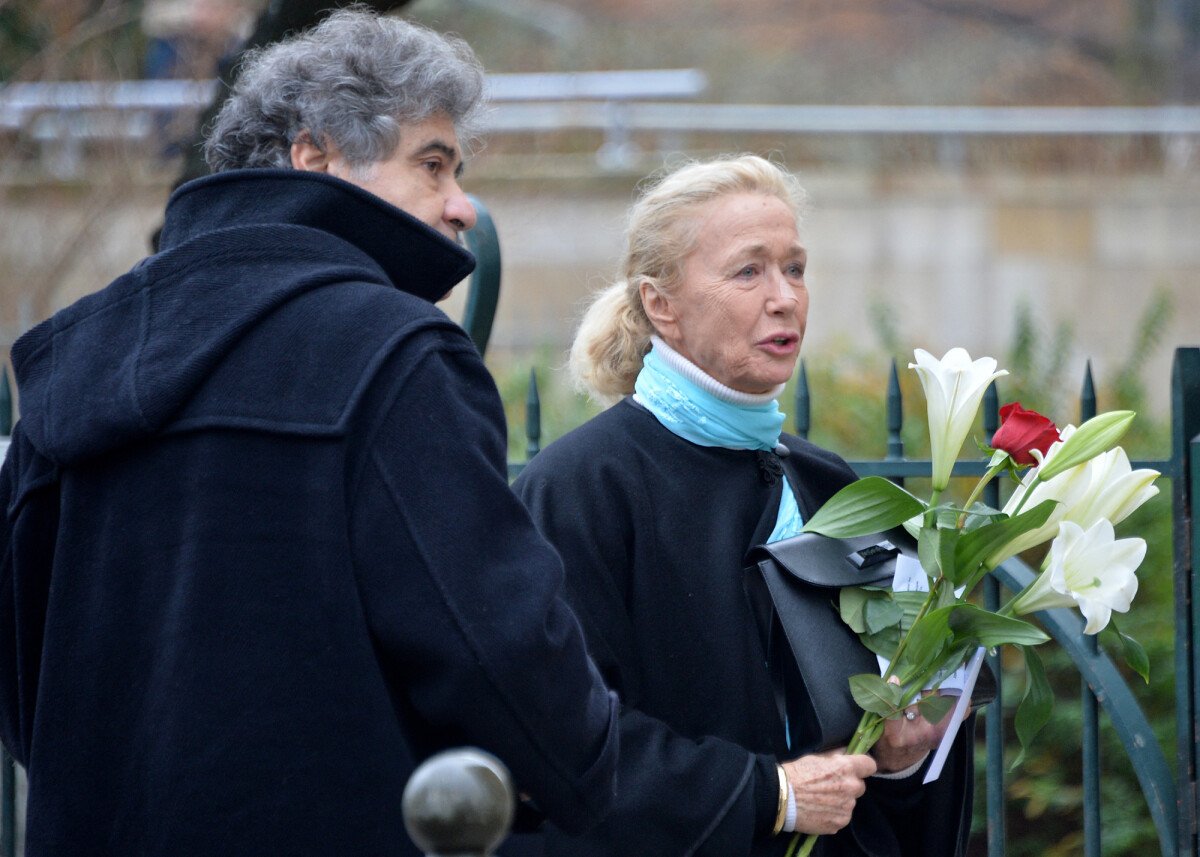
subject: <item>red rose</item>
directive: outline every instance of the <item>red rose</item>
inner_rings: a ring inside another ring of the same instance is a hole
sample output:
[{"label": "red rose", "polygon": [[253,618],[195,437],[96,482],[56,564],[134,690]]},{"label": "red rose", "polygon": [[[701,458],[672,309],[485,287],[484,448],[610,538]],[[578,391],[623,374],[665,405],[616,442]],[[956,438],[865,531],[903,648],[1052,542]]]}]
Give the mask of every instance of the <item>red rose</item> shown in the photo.
[{"label": "red rose", "polygon": [[1037,463],[1030,450],[1037,450],[1044,456],[1052,444],[1060,439],[1060,432],[1051,420],[1035,411],[1023,409],[1017,401],[1003,406],[1000,410],[1001,425],[994,435],[992,443],[993,448],[1007,452],[1015,462],[1021,465],[1032,465]]}]

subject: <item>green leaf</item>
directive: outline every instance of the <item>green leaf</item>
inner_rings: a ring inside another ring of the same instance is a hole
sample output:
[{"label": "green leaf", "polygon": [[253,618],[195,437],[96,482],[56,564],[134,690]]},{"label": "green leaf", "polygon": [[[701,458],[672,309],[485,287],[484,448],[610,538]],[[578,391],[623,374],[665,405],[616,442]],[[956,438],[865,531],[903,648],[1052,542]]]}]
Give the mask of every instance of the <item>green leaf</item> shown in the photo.
[{"label": "green leaf", "polygon": [[1144,649],[1138,641],[1132,637],[1119,630],[1115,621],[1110,619],[1109,627],[1105,631],[1105,636],[1116,635],[1122,656],[1128,666],[1132,669],[1148,684],[1150,667],[1148,656]]},{"label": "green leaf", "polygon": [[927,596],[927,592],[919,591],[892,592],[893,601],[902,607],[903,617],[901,624],[902,629],[906,632],[911,628]]},{"label": "green leaf", "polygon": [[938,562],[942,575],[954,585],[950,588],[955,588],[959,583],[959,568],[956,559],[956,546],[962,535],[959,530],[953,528],[949,529],[942,529],[938,542]]},{"label": "green leaf", "polygon": [[953,638],[948,623],[949,611],[944,609],[930,611],[909,630],[906,647],[903,656],[906,665],[920,667],[933,665]]},{"label": "green leaf", "polygon": [[845,587],[840,590],[839,601],[839,611],[842,621],[857,634],[863,634],[866,630],[864,615],[864,608],[870,596],[868,592],[856,587]]},{"label": "green leaf", "polygon": [[854,481],[829,499],[803,527],[803,532],[816,532],[831,537],[840,538],[871,534],[892,528],[925,511],[925,503],[887,479],[873,476]]},{"label": "green leaf", "polygon": [[927,576],[935,580],[939,574],[940,541],[942,531],[934,527],[922,527],[918,539],[918,559]]},{"label": "green leaf", "polygon": [[936,525],[942,532],[947,533],[957,529],[957,520],[962,511],[948,503],[943,503],[938,506],[936,512]]},{"label": "green leaf", "polygon": [[971,643],[989,648],[1005,644],[1028,646],[1037,645],[1050,639],[1047,635],[1035,626],[1023,620],[1012,617],[1001,616],[967,603],[960,603],[944,609],[949,611],[948,623],[957,644]]},{"label": "green leaf", "polygon": [[899,627],[903,617],[903,608],[890,597],[867,600],[864,610],[864,616],[867,633],[875,634],[891,626]]},{"label": "green leaf", "polygon": [[1056,452],[1052,459],[1038,470],[1040,480],[1045,481],[1073,467],[1115,447],[1128,428],[1135,416],[1135,411],[1119,410],[1097,415],[1077,428]]},{"label": "green leaf", "polygon": [[1132,669],[1149,685],[1150,676],[1150,665],[1148,656],[1145,650],[1137,640],[1119,631],[1119,635],[1122,645],[1122,655],[1128,666]]},{"label": "green leaf", "polygon": [[953,645],[949,646],[940,657],[940,663],[937,670],[927,682],[927,686],[938,687],[952,674],[965,663],[969,655],[977,647],[971,642],[958,641]]},{"label": "green leaf", "polygon": [[938,590],[938,595],[937,602],[935,606],[939,608],[956,605],[960,602],[955,592],[955,587],[951,585],[941,585]]},{"label": "green leaf", "polygon": [[957,702],[957,697],[935,693],[923,697],[918,703],[918,707],[921,714],[928,722],[936,724],[951,711]]},{"label": "green leaf", "polygon": [[955,564],[963,578],[957,583],[967,583],[973,578],[983,562],[989,557],[995,555],[999,549],[1021,535],[1044,525],[1057,504],[1055,500],[1046,500],[1014,517],[995,521],[963,535],[955,544]]},{"label": "green leaf", "polygon": [[963,533],[968,533],[977,530],[999,518],[1008,518],[1003,512],[985,504],[977,501],[968,509],[962,528]]},{"label": "green leaf", "polygon": [[886,682],[881,676],[873,674],[859,674],[850,677],[849,681],[851,692],[855,701],[863,710],[885,716],[892,715],[901,704],[902,688],[898,685]]},{"label": "green leaf", "polygon": [[1040,658],[1034,648],[1022,646],[1026,665],[1027,682],[1024,694],[1016,712],[1014,724],[1021,747],[1019,754],[1010,767],[1009,771],[1015,770],[1022,762],[1033,740],[1049,720],[1053,706],[1053,696]]},{"label": "green leaf", "polygon": [[890,626],[874,634],[860,633],[860,641],[872,652],[888,660],[892,660],[899,645],[901,631],[898,626]]}]

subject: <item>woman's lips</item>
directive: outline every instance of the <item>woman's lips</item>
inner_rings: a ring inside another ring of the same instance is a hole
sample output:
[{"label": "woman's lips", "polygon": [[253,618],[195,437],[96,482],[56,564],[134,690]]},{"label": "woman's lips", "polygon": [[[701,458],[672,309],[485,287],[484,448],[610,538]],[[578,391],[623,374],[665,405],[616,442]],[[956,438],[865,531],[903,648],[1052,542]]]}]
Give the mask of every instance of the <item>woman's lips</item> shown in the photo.
[{"label": "woman's lips", "polygon": [[788,356],[797,352],[799,345],[799,336],[792,333],[781,333],[763,339],[757,343],[758,347],[773,355],[780,356]]}]

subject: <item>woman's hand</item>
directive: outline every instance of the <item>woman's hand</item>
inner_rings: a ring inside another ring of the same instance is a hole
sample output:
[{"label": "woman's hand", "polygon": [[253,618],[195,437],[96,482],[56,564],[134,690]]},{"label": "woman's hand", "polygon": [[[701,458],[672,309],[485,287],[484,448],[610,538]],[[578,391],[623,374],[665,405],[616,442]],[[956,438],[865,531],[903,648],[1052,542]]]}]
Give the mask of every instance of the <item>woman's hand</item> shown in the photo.
[{"label": "woman's hand", "polygon": [[791,761],[781,763],[792,789],[796,806],[796,819],[795,830],[802,833],[833,834],[848,824],[856,801],[865,791],[865,779],[877,771],[876,761],[866,754],[846,755],[843,747],[821,753],[807,755]]},{"label": "woman's hand", "polygon": [[954,716],[952,709],[936,723],[931,723],[921,715],[918,706],[914,704],[906,708],[903,715],[885,722],[883,735],[872,749],[871,754],[877,761],[880,774],[905,770],[921,762],[927,754],[939,745]]}]

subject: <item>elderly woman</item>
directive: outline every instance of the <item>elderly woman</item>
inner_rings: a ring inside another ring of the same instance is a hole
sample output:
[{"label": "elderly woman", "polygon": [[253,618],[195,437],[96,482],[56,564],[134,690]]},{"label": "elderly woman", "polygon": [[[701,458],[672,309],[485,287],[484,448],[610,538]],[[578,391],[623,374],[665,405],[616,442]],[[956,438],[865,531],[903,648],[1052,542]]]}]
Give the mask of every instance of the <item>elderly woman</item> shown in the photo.
[{"label": "elderly woman", "polygon": [[595,855],[772,855],[784,852],[792,831],[824,834],[815,853],[830,855],[954,855],[964,848],[970,811],[971,767],[965,735],[938,781],[921,786],[923,763],[941,732],[922,718],[892,720],[871,756],[840,753],[854,724],[838,735],[807,734],[778,715],[763,649],[743,587],[743,562],[749,547],[797,533],[804,519],[855,475],[840,457],[781,431],[784,418],[776,402],[796,364],[807,321],[806,252],[798,233],[804,195],[793,176],[759,157],[747,156],[683,166],[647,190],[631,211],[621,280],[600,294],[585,315],[570,356],[573,375],[593,396],[616,404],[544,450],[517,479],[517,490],[565,562],[568,595],[584,626],[589,648],[609,683],[622,697],[617,808],[589,835],[570,839],[552,827],[544,834],[547,855]]}]

